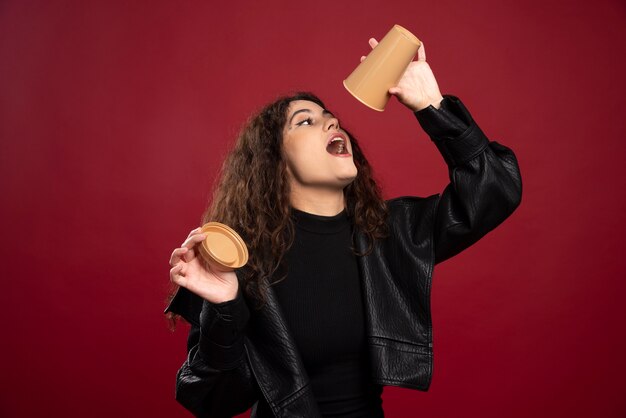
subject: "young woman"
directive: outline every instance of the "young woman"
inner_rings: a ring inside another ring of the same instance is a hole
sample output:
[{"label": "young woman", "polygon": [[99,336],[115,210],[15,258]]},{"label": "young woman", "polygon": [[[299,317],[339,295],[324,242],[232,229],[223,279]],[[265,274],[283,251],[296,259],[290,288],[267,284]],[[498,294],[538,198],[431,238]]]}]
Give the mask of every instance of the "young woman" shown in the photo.
[{"label": "young woman", "polygon": [[165,312],[181,316],[191,324],[188,340],[188,357],[177,374],[176,399],[197,416],[230,417],[252,408],[252,417],[383,417],[381,390],[385,384],[427,391],[432,375],[432,338],[430,308],[430,287],[434,265],[462,251],[506,219],[520,203],[522,185],[516,158],[510,149],[486,138],[458,97],[441,94],[421,45],[416,62],[412,62],[397,86],[389,92],[413,112],[448,164],[451,182],[442,193],[423,198],[405,197],[384,201],[358,143],[317,97],[306,92],[278,99],[250,119],[222,168],[221,180],[202,222],[220,221],[240,232],[249,248],[249,264],[232,273],[201,262],[195,246],[206,237],[196,228],[171,255],[170,279],[179,288]]}]

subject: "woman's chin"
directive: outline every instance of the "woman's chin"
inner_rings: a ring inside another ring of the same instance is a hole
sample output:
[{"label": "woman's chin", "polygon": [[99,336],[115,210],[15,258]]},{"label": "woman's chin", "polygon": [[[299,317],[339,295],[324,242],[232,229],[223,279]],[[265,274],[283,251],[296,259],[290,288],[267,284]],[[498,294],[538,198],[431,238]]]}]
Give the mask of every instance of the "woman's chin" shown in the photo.
[{"label": "woman's chin", "polygon": [[342,188],[347,186],[353,182],[356,179],[357,175],[356,169],[354,172],[347,173],[339,178],[342,185]]}]

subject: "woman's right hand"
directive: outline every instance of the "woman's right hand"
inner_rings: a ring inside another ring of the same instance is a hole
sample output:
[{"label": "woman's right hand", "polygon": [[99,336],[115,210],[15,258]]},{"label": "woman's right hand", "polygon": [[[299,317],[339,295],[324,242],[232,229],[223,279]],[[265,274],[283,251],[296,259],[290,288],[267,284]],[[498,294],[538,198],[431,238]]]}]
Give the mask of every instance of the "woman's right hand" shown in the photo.
[{"label": "woman's right hand", "polygon": [[182,245],[173,251],[170,260],[170,280],[175,284],[183,287],[214,304],[236,299],[238,288],[238,280],[234,271],[224,271],[218,264],[205,262],[198,252],[197,245],[206,238],[206,234],[201,233],[201,227],[192,230]]}]

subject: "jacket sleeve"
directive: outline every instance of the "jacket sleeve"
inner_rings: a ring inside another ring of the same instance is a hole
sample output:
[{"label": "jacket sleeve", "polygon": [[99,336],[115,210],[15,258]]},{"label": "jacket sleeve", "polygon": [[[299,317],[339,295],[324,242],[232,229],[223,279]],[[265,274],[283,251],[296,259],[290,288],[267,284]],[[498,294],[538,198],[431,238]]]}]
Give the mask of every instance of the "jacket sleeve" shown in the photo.
[{"label": "jacket sleeve", "polygon": [[434,232],[435,263],[439,263],[457,254],[474,243],[505,220],[521,203],[522,185],[518,162],[512,150],[494,141],[490,141],[477,125],[464,105],[457,97],[445,94],[439,110],[431,106],[414,113],[420,124],[439,150],[448,166],[450,182],[439,196],[436,210]]},{"label": "jacket sleeve", "polygon": [[176,400],[197,417],[230,417],[245,412],[258,399],[253,377],[244,355],[243,332],[249,317],[249,312],[240,290],[237,297],[231,301],[215,304],[203,301],[198,323],[192,323],[187,342],[188,353],[187,358],[177,373],[176,392]]}]

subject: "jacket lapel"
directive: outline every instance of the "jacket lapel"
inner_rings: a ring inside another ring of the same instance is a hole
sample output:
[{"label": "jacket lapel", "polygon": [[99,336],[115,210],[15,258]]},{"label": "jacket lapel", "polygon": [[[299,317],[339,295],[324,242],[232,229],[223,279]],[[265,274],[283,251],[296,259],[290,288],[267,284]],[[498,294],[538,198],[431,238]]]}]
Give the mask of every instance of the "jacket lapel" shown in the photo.
[{"label": "jacket lapel", "polygon": [[253,313],[248,324],[244,340],[250,365],[261,390],[276,417],[316,417],[320,416],[317,405],[313,397],[309,379],[280,307],[273,288],[269,287],[267,291],[267,304],[260,310]]}]

